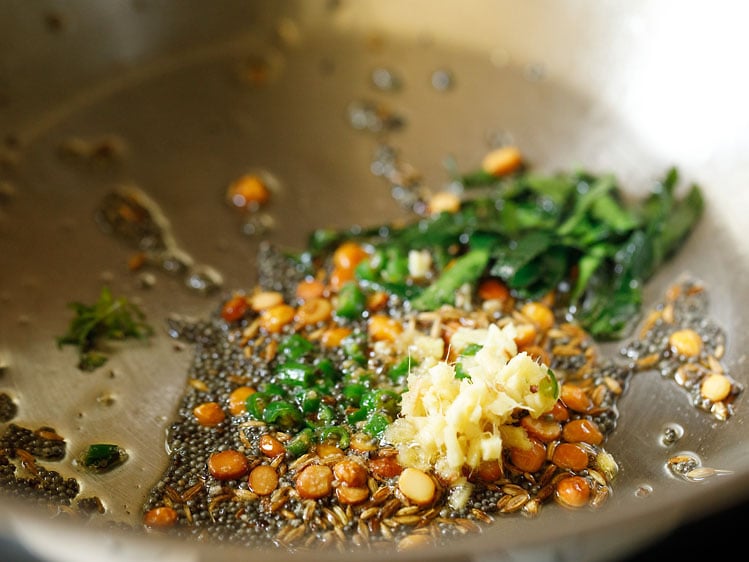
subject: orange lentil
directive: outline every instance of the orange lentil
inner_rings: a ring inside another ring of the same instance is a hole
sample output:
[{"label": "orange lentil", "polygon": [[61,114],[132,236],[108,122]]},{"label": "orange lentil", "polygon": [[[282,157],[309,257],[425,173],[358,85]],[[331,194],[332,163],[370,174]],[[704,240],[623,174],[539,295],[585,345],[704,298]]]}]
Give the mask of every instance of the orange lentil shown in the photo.
[{"label": "orange lentil", "polygon": [[278,333],[282,331],[283,327],[289,324],[294,318],[295,314],[295,310],[292,306],[285,304],[281,304],[268,308],[262,312],[260,318],[260,325],[266,330],[271,333]]},{"label": "orange lentil", "polygon": [[343,450],[336,446],[326,443],[322,443],[317,445],[315,451],[320,458],[332,457],[334,456],[343,455]]},{"label": "orange lentil", "polygon": [[260,496],[266,496],[272,493],[278,486],[279,478],[275,469],[267,465],[258,465],[249,473],[248,483],[250,490]]},{"label": "orange lentil", "polygon": [[240,177],[231,183],[228,188],[226,194],[227,200],[236,207],[247,209],[252,209],[267,202],[270,196],[270,192],[264,181],[259,177],[253,174],[245,174]]},{"label": "orange lentil", "polygon": [[561,400],[557,400],[557,401],[549,412],[544,415],[556,421],[563,422],[568,420],[570,416],[568,408],[565,405]]},{"label": "orange lentil", "polygon": [[488,278],[481,281],[478,287],[478,296],[483,300],[498,300],[504,302],[510,298],[510,292],[506,285],[501,280],[491,277],[493,278]]},{"label": "orange lentil", "polygon": [[460,198],[452,192],[442,191],[431,196],[428,202],[428,209],[430,214],[438,214],[443,212],[452,213],[456,213],[460,210],[461,202]]},{"label": "orange lentil", "polygon": [[529,449],[523,449],[516,447],[510,448],[510,458],[513,465],[522,471],[532,473],[538,471],[543,465],[546,459],[546,446],[538,440],[530,438],[531,446]]},{"label": "orange lentil", "polygon": [[565,506],[576,508],[586,506],[589,500],[591,492],[590,486],[586,479],[580,476],[571,476],[562,479],[557,482],[555,489],[555,496],[558,502]]},{"label": "orange lentil", "polygon": [[245,455],[235,450],[231,449],[212,454],[209,458],[208,463],[209,472],[215,478],[219,480],[231,480],[239,478],[247,474],[249,468],[249,464]]},{"label": "orange lentil", "polygon": [[321,343],[324,347],[329,348],[338,347],[344,338],[351,334],[351,329],[343,327],[333,327],[324,331],[321,338]]},{"label": "orange lentil", "polygon": [[332,485],[334,478],[332,470],[328,466],[312,464],[306,467],[296,476],[295,483],[296,490],[303,499],[319,499],[328,496],[332,491]]},{"label": "orange lentil", "polygon": [[354,487],[343,485],[335,488],[337,500],[344,505],[356,505],[366,501],[369,497],[370,491],[368,487]]},{"label": "orange lentil", "polygon": [[564,383],[561,388],[560,397],[564,404],[570,409],[574,411],[583,413],[588,411],[593,407],[593,402],[584,388],[570,383]]},{"label": "orange lentil", "polygon": [[702,339],[698,333],[690,329],[683,329],[672,333],[669,339],[669,343],[675,352],[686,357],[696,357],[701,353],[703,345]]},{"label": "orange lentil", "polygon": [[398,321],[387,316],[378,314],[371,317],[368,326],[368,332],[374,341],[388,341],[393,342],[403,331],[403,327]]},{"label": "orange lentil", "polygon": [[367,308],[370,312],[374,312],[382,310],[387,304],[389,298],[387,293],[382,291],[377,291],[368,296],[367,301]]},{"label": "orange lentil", "polygon": [[369,468],[372,473],[383,478],[391,478],[398,475],[403,471],[403,467],[398,462],[396,457],[389,456],[391,457],[380,457],[374,458],[369,461]]},{"label": "orange lentil", "polygon": [[573,443],[560,443],[554,450],[552,457],[552,462],[562,469],[567,469],[575,471],[583,470],[588,466],[589,460],[588,454],[579,444]]},{"label": "orange lentil", "polygon": [[283,295],[277,291],[259,291],[250,296],[250,303],[253,310],[259,312],[284,303]]},{"label": "orange lentil", "polygon": [[521,167],[523,162],[521,153],[519,149],[513,146],[506,146],[495,149],[486,154],[482,161],[482,169],[489,174],[496,176],[500,176],[509,174],[517,170]]},{"label": "orange lentil", "polygon": [[521,313],[538,327],[542,332],[546,332],[554,325],[555,319],[554,314],[550,307],[544,304],[537,302],[528,302],[522,306]]},{"label": "orange lentil", "polygon": [[229,396],[229,409],[231,414],[235,416],[240,415],[246,411],[246,401],[248,397],[256,392],[254,388],[246,386],[240,386],[233,390]]},{"label": "orange lentil", "polygon": [[296,295],[300,300],[305,300],[322,297],[325,292],[325,286],[323,282],[317,279],[306,279],[297,284],[296,291]]},{"label": "orange lentil", "polygon": [[529,436],[534,437],[543,442],[548,443],[558,438],[562,433],[562,425],[557,421],[553,419],[535,418],[528,416],[524,416],[521,420],[521,426],[525,429]]},{"label": "orange lentil", "polygon": [[534,326],[530,324],[519,324],[516,329],[516,334],[514,338],[515,343],[519,348],[523,348],[533,344],[536,338],[537,332]]},{"label": "orange lentil", "polygon": [[286,452],[285,446],[276,438],[268,434],[263,434],[258,441],[258,446],[260,450],[265,456],[273,458],[283,454]]},{"label": "orange lentil", "polygon": [[368,256],[366,250],[360,245],[354,242],[348,241],[341,244],[334,252],[332,258],[334,267],[346,270],[352,270],[364,259]]},{"label": "orange lentil", "polygon": [[430,504],[434,499],[436,495],[436,484],[430,475],[418,469],[409,467],[403,470],[399,477],[398,484],[398,488],[412,503],[422,506]]},{"label": "orange lentil", "polygon": [[345,283],[354,279],[354,270],[352,269],[334,268],[331,273],[329,280],[329,286],[332,291],[337,293]]},{"label": "orange lentil", "polygon": [[476,474],[477,478],[485,482],[493,482],[501,478],[504,473],[500,464],[497,460],[485,460],[480,462],[476,470]]},{"label": "orange lentil", "polygon": [[331,317],[333,308],[329,300],[319,297],[309,299],[300,305],[296,312],[296,320],[300,325],[304,326],[316,324],[327,320]]},{"label": "orange lentil", "polygon": [[333,467],[333,473],[336,478],[348,486],[355,487],[361,487],[366,485],[368,476],[367,469],[360,463],[352,459],[348,458],[336,463]]},{"label": "orange lentil", "polygon": [[204,426],[209,427],[213,427],[224,421],[226,416],[220,405],[215,402],[206,402],[196,406],[193,410],[193,413],[199,423]]},{"label": "orange lentil", "polygon": [[150,509],[144,516],[144,525],[149,528],[158,529],[163,529],[171,527],[175,525],[178,519],[178,514],[173,508],[165,506]]},{"label": "orange lentil", "polygon": [[602,443],[604,438],[603,434],[595,422],[587,419],[577,419],[569,422],[565,425],[562,431],[562,438],[568,442],[582,442],[594,445],[598,445]]},{"label": "orange lentil", "polygon": [[221,310],[221,317],[228,322],[235,322],[243,318],[248,309],[248,304],[246,298],[243,296],[238,295],[231,298],[224,303]]}]

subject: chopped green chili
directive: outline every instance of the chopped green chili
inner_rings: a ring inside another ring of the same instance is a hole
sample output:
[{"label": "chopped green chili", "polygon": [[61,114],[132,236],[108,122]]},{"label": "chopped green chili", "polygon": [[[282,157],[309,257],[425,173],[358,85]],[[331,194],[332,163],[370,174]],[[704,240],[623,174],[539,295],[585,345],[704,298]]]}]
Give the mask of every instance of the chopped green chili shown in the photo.
[{"label": "chopped green chili", "polygon": [[82,452],[78,459],[81,465],[88,470],[99,473],[108,471],[120,465],[126,461],[128,456],[125,450],[119,446],[114,444],[92,444]]}]

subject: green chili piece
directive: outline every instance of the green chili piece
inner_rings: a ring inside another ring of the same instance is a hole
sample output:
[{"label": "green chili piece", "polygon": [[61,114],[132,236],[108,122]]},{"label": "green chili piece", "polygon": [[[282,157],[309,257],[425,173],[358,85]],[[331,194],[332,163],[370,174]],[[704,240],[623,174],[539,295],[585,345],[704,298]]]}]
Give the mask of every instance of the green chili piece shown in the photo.
[{"label": "green chili piece", "polygon": [[294,361],[290,361],[277,366],[276,371],[279,381],[288,385],[309,387],[315,382],[315,369],[313,366]]},{"label": "green chili piece", "polygon": [[360,317],[366,308],[366,297],[357,283],[350,280],[342,286],[338,294],[338,304],[336,310],[336,315],[345,318],[352,319]]},{"label": "green chili piece", "polygon": [[401,398],[397,392],[387,389],[375,389],[363,395],[360,406],[368,412],[385,412],[391,415],[395,415],[398,411]]},{"label": "green chili piece", "polygon": [[317,411],[320,405],[320,398],[321,400],[320,392],[316,389],[299,389],[294,395],[298,405],[304,414],[310,414]]},{"label": "green chili piece", "polygon": [[263,413],[270,401],[270,396],[262,392],[256,392],[247,397],[245,404],[245,408],[252,418],[256,420],[263,420]]},{"label": "green chili piece", "polygon": [[412,368],[418,365],[418,362],[407,356],[402,359],[390,367],[388,371],[388,377],[394,382],[399,384],[402,383],[409,373]]},{"label": "green chili piece", "polygon": [[263,413],[263,422],[275,424],[284,429],[291,429],[297,426],[302,422],[303,418],[302,412],[291,403],[281,400],[268,403]]},{"label": "green chili piece", "polygon": [[408,259],[406,254],[400,248],[392,247],[386,251],[386,260],[381,274],[382,278],[385,282],[396,283],[401,282],[406,279],[409,273],[408,266]]},{"label": "green chili piece", "polygon": [[304,428],[295,437],[290,440],[286,446],[286,449],[289,454],[294,457],[298,457],[306,453],[310,448],[313,442],[313,431],[309,428]]},{"label": "green chili piece", "polygon": [[301,358],[315,348],[314,344],[299,334],[295,333],[283,339],[280,343],[278,349],[278,354],[290,360],[295,361]]},{"label": "green chili piece", "polygon": [[391,417],[381,412],[374,412],[369,417],[363,428],[363,431],[374,438],[381,438],[385,430],[393,422]]},{"label": "green chili piece", "polygon": [[325,424],[329,424],[329,423],[334,421],[336,417],[335,410],[330,406],[326,404],[321,403],[318,409],[317,419]]},{"label": "green chili piece", "polygon": [[559,384],[554,372],[550,369],[547,370],[548,377],[542,380],[539,386],[539,391],[546,396],[553,397],[555,400],[559,398],[560,389]]},{"label": "green chili piece", "polygon": [[95,472],[106,472],[120,465],[126,461],[128,456],[124,449],[114,444],[92,444],[80,455],[79,460],[82,465],[88,470]]},{"label": "green chili piece", "polygon": [[332,438],[341,449],[347,449],[350,444],[350,436],[348,431],[344,428],[340,426],[325,426],[318,429],[317,432],[318,441],[323,442],[329,441]]},{"label": "green chili piece", "polygon": [[367,392],[367,385],[360,383],[352,383],[344,386],[342,393],[347,402],[352,406],[359,407],[361,403],[362,396]]},{"label": "green chili piece", "polygon": [[282,385],[274,383],[267,383],[263,385],[262,392],[268,396],[286,396],[286,391]]},{"label": "green chili piece", "polygon": [[322,376],[327,381],[335,382],[341,379],[343,374],[340,370],[338,370],[332,360],[328,358],[319,358],[315,360],[314,365],[317,370]]},{"label": "green chili piece", "polygon": [[358,408],[358,409],[348,414],[346,418],[348,422],[353,425],[357,423],[366,419],[369,413],[365,408]]},{"label": "green chili piece", "polygon": [[367,364],[367,341],[366,334],[354,332],[343,339],[341,343],[343,350],[347,357],[357,363],[358,365],[363,366]]}]

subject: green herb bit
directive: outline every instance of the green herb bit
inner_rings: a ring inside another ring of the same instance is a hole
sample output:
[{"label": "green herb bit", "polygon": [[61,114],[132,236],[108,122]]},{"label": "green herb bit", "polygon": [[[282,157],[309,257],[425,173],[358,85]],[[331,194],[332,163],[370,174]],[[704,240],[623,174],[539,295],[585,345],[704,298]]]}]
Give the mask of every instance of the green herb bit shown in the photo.
[{"label": "green herb bit", "polygon": [[127,460],[128,456],[125,450],[117,445],[111,444],[93,444],[82,452],[78,460],[83,467],[90,471],[100,473],[106,472],[122,464]]},{"label": "green herb bit", "polygon": [[153,330],[145,321],[145,315],[139,308],[124,297],[114,297],[108,287],[103,287],[96,303],[90,306],[79,302],[72,302],[68,305],[75,313],[66,333],[57,339],[57,346],[72,345],[78,347],[79,353],[78,367],[85,371],[92,371],[106,363],[109,357],[99,348],[104,340],[144,339],[153,334]]},{"label": "green herb bit", "polygon": [[469,382],[473,382],[471,376],[464,367],[462,363],[458,362],[455,366],[455,373],[454,378],[460,380],[468,380]]},{"label": "green herb bit", "polygon": [[461,356],[468,357],[475,356],[483,347],[483,345],[475,343],[468,343],[461,352]]}]

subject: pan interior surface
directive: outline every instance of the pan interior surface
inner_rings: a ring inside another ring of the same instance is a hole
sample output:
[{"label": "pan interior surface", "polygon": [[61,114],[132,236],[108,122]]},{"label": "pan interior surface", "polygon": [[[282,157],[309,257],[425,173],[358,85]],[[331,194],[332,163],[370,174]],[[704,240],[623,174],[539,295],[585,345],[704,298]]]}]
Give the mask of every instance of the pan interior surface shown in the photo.
[{"label": "pan interior surface", "polygon": [[[533,165],[549,171],[577,166],[615,173],[632,192],[644,191],[671,166],[704,189],[708,212],[680,254],[648,284],[646,298],[652,303],[685,272],[703,281],[711,294],[709,315],[727,330],[726,368],[745,385],[748,335],[743,326],[749,269],[742,213],[748,207],[749,170],[741,160],[749,146],[749,87],[737,69],[748,41],[735,26],[742,19],[728,9],[706,23],[693,8],[684,8],[675,27],[665,7],[655,3],[544,3],[474,2],[468,7],[417,2],[228,2],[222,12],[198,2],[189,11],[174,4],[138,2],[112,4],[79,1],[66,4],[9,2],[0,7],[0,244],[3,274],[0,284],[0,386],[19,406],[14,423],[30,427],[49,426],[66,438],[68,455],[53,467],[65,477],[81,478],[81,494],[103,498],[107,521],[139,525],[144,497],[166,467],[165,435],[185,387],[190,351],[176,347],[165,326],[170,316],[203,317],[215,310],[221,294],[254,286],[256,256],[261,239],[300,249],[312,228],[375,224],[404,217],[387,181],[373,172],[374,153],[385,143],[421,175],[427,189],[438,191],[448,183],[447,161],[472,169],[497,139],[515,143]],[[621,465],[613,496],[595,514],[550,508],[537,519],[501,518],[482,536],[460,541],[439,554],[448,557],[505,557],[528,548],[572,553],[580,559],[607,559],[679,524],[749,496],[745,398],[738,397],[735,416],[722,423],[692,406],[686,393],[653,371],[636,376],[619,403],[622,418],[606,446]],[[157,204],[177,245],[201,271],[215,272],[221,286],[209,294],[187,287],[184,275],[155,271],[147,280],[127,269],[134,248],[103,231],[93,218],[103,196],[119,186],[137,186]],[[70,317],[67,302],[91,300],[104,284],[133,297],[159,329],[149,344],[116,348],[106,368],[92,373],[79,372],[73,351],[55,346]],[[215,552],[210,545],[188,548],[155,538],[125,535],[38,512],[21,504],[0,507],[8,532],[52,560],[68,559],[68,546],[44,540],[61,530],[101,546],[109,557],[128,559],[141,549],[209,559]],[[245,172],[259,172],[272,179],[273,193],[267,212],[249,221],[225,203],[226,185]],[[91,442],[117,442],[129,451],[126,466],[107,474],[85,477],[70,459]],[[667,470],[668,457],[691,453],[722,476],[689,483]],[[384,131],[357,123],[355,109],[374,104],[402,120],[402,127]],[[677,426],[682,436],[676,445],[664,445],[663,433]],[[698,48],[687,41],[697,31],[710,38]],[[247,554],[224,549],[228,560]]]}]

